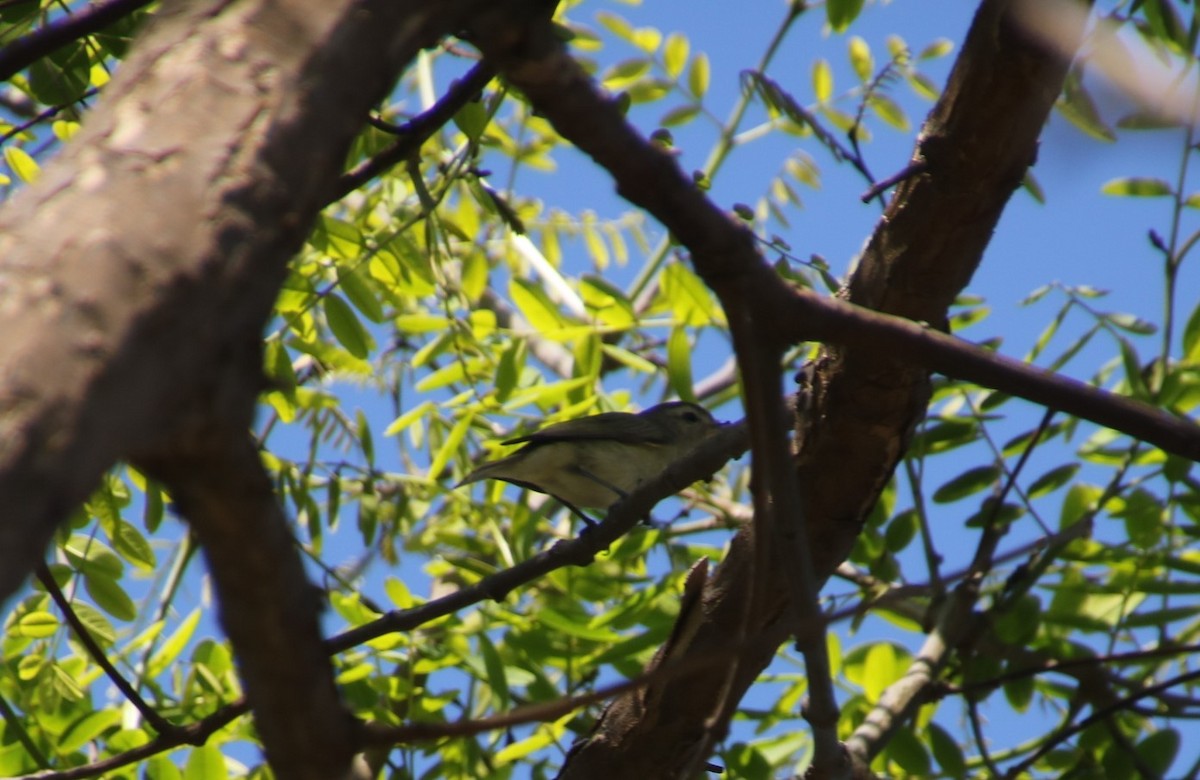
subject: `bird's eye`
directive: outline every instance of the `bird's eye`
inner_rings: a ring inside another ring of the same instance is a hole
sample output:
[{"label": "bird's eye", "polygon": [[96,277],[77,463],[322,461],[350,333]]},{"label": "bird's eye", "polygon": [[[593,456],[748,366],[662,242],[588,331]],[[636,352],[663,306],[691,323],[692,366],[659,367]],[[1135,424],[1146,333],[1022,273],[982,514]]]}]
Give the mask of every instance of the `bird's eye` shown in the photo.
[{"label": "bird's eye", "polygon": [[690,423],[696,423],[701,421],[699,415],[694,412],[690,411],[686,411],[681,415],[682,419]]}]

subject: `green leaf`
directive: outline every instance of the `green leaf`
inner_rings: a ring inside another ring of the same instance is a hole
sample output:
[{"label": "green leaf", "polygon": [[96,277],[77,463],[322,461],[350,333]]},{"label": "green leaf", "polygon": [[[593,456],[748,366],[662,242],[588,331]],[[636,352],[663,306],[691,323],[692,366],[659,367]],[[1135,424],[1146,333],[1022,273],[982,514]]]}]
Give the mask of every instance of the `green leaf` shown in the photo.
[{"label": "green leaf", "polygon": [[663,49],[664,67],[668,76],[673,79],[677,79],[682,73],[686,65],[689,53],[689,39],[681,33],[673,32],[668,35]]},{"label": "green leaf", "polygon": [[1123,496],[1118,500],[1119,507],[1112,511],[1113,516],[1123,518],[1130,541],[1139,548],[1149,549],[1158,544],[1162,537],[1166,518],[1166,510],[1159,498],[1142,488],[1138,488]]},{"label": "green leaf", "polygon": [[634,39],[634,28],[626,19],[616,14],[606,10],[601,10],[596,12],[595,17],[598,23],[603,27],[618,37],[627,42],[632,43]]},{"label": "green leaf", "polygon": [[436,406],[430,401],[425,401],[396,418],[384,431],[384,437],[392,436],[404,430],[422,417],[430,414],[436,410]]},{"label": "green leaf", "polygon": [[148,664],[148,670],[152,677],[162,673],[178,659],[191,639],[202,615],[201,609],[197,608],[190,613],[163,643],[152,656]]},{"label": "green leaf", "polygon": [[818,103],[826,103],[833,97],[834,79],[831,66],[828,61],[822,58],[817,58],[814,62],[812,68],[812,78],[814,95]]},{"label": "green leaf", "polygon": [[672,330],[667,342],[667,371],[669,384],[681,400],[695,403],[696,399],[693,388],[691,361],[692,348],[685,328],[681,326],[675,326]]},{"label": "green leaf", "polygon": [[634,45],[648,54],[652,54],[657,51],[662,42],[662,34],[658,29],[651,27],[638,27],[634,33]]},{"label": "green leaf", "polygon": [[1136,751],[1141,759],[1156,776],[1163,777],[1173,773],[1168,772],[1178,755],[1181,744],[1181,735],[1175,728],[1164,728],[1150,734],[1136,745]]},{"label": "green leaf", "polygon": [[528,280],[514,277],[510,282],[509,293],[520,312],[533,328],[543,335],[551,336],[565,329],[570,323],[541,287]]},{"label": "green leaf", "polygon": [[436,481],[450,460],[461,448],[462,443],[474,419],[474,414],[466,413],[457,421],[431,463],[427,476],[430,481]]},{"label": "green leaf", "polygon": [[1126,331],[1139,335],[1151,335],[1157,332],[1157,326],[1150,322],[1130,314],[1118,313],[1109,313],[1104,315],[1104,319],[1116,327]]},{"label": "green leaf", "polygon": [[482,657],[487,681],[498,701],[503,702],[510,700],[510,694],[503,663],[498,652],[493,644],[483,632],[476,636],[480,653]]},{"label": "green leaf", "polygon": [[330,293],[323,298],[323,308],[329,327],[337,341],[353,356],[360,359],[366,359],[373,347],[373,340],[347,302],[336,294]]},{"label": "green leaf", "polygon": [[1002,474],[1000,467],[996,465],[973,467],[945,483],[934,492],[933,499],[936,503],[951,503],[986,489],[993,485]]},{"label": "green leaf", "polygon": [[879,93],[875,93],[870,96],[868,104],[872,111],[882,120],[890,126],[902,132],[907,132],[911,126],[907,116],[901,107],[897,103],[887,96]]},{"label": "green leaf", "polygon": [[477,141],[482,135],[488,123],[489,118],[487,109],[481,100],[474,100],[466,103],[457,111],[453,118],[455,124],[471,141]]},{"label": "green leaf", "polygon": [[1041,602],[1035,595],[1026,594],[996,616],[993,624],[997,637],[1007,644],[1017,646],[1027,645],[1036,635],[1040,624]]},{"label": "green leaf", "polygon": [[494,388],[497,400],[502,404],[507,401],[518,384],[525,362],[527,351],[527,342],[523,339],[516,339],[501,354],[496,371]]},{"label": "green leaf", "polygon": [[948,417],[941,419],[931,419],[914,435],[910,448],[914,455],[940,453],[969,444],[979,439],[979,422],[969,418]]},{"label": "green leaf", "polygon": [[1003,685],[1003,691],[1006,699],[1011,707],[1018,713],[1026,712],[1032,702],[1035,691],[1035,678],[1031,677],[1021,677],[1006,681]]},{"label": "green leaf", "polygon": [[4,147],[4,156],[9,168],[22,182],[29,183],[35,181],[40,173],[40,168],[34,159],[20,147],[11,144]]},{"label": "green leaf", "polygon": [[827,20],[834,32],[844,32],[860,13],[863,6],[863,0],[827,0],[826,4]]},{"label": "green leaf", "polygon": [[663,273],[660,294],[672,311],[676,326],[700,327],[723,321],[723,317],[709,290],[699,278],[682,263],[675,262],[667,266]]},{"label": "green leaf", "polygon": [[862,670],[862,686],[867,699],[872,702],[877,702],[887,687],[900,678],[904,670],[904,663],[896,649],[890,642],[878,642],[871,645],[867,651]]},{"label": "green leaf", "polygon": [[1134,111],[1119,118],[1116,124],[1122,129],[1137,130],[1159,130],[1176,128],[1180,126],[1180,120],[1166,115],[1157,111]]},{"label": "green leaf", "polygon": [[143,571],[152,571],[157,564],[153,549],[148,541],[134,526],[118,518],[110,532],[116,552],[139,569]]},{"label": "green leaf", "polygon": [[1151,395],[1142,371],[1142,366],[1135,347],[1127,339],[1121,338],[1119,344],[1126,381],[1128,383],[1130,395],[1140,401],[1149,402]]},{"label": "green leaf", "polygon": [[686,124],[696,117],[702,111],[702,105],[699,103],[692,103],[673,108],[668,111],[660,118],[659,123],[662,127],[677,127]]},{"label": "green leaf", "polygon": [[41,610],[35,610],[24,614],[7,630],[15,636],[37,639],[52,636],[58,629],[60,625],[58,618],[50,612]]},{"label": "green leaf", "polygon": [[1051,493],[1069,482],[1081,468],[1080,463],[1069,463],[1057,467],[1043,474],[1031,484],[1027,491],[1028,498],[1033,499]]},{"label": "green leaf", "polygon": [[386,319],[379,300],[366,278],[360,270],[339,266],[337,270],[338,283],[342,291],[353,305],[365,316],[374,323],[383,323]]},{"label": "green leaf", "polygon": [[1103,490],[1095,485],[1077,483],[1070,488],[1062,505],[1059,526],[1060,530],[1065,529],[1092,513],[1096,508],[1096,503],[1103,494]]},{"label": "green leaf", "polygon": [[117,708],[102,710],[95,710],[86,714],[71,724],[58,740],[57,749],[60,754],[68,754],[81,748],[107,730],[120,724],[123,716],[121,710]]},{"label": "green leaf", "polygon": [[627,88],[647,74],[652,66],[652,61],[645,57],[638,57],[624,60],[607,69],[602,79],[604,87],[613,92],[617,92]]},{"label": "green leaf", "polygon": [[966,777],[966,759],[958,743],[946,730],[936,723],[930,723],[927,728],[929,742],[934,758],[945,774],[953,778],[961,778]]},{"label": "green leaf", "polygon": [[213,744],[208,744],[192,749],[185,764],[183,780],[225,780],[229,777],[224,758],[219,748]]},{"label": "green leaf", "polygon": [[111,549],[98,540],[81,534],[73,535],[62,550],[70,563],[83,572],[96,572],[115,579],[121,577],[124,571],[124,565],[120,557],[114,554]]},{"label": "green leaf", "polygon": [[910,509],[899,514],[889,522],[884,535],[885,545],[890,552],[897,553],[906,548],[914,538],[919,528],[919,518],[915,510]]},{"label": "green leaf", "polygon": [[81,42],[75,42],[33,62],[29,69],[29,88],[35,99],[46,106],[59,106],[68,105],[81,99],[90,86],[90,64],[86,46]]},{"label": "green leaf", "polygon": [[917,60],[927,60],[941,58],[953,51],[954,47],[953,41],[945,38],[940,38],[925,47],[917,56]]},{"label": "green leaf", "polygon": [[145,770],[145,776],[146,780],[181,780],[183,776],[178,767],[166,755],[154,755],[144,764]]},{"label": "green leaf", "polygon": [[931,761],[923,743],[918,739],[909,727],[902,726],[893,732],[887,745],[886,752],[887,756],[904,770],[909,776],[918,777],[929,777],[931,768]]},{"label": "green leaf", "polygon": [[77,616],[96,640],[103,646],[112,644],[116,638],[116,632],[108,618],[93,606],[84,602],[78,601],[73,605]]},{"label": "green leaf", "polygon": [[1083,82],[1078,70],[1072,70],[1065,82],[1063,92],[1057,104],[1060,113],[1080,130],[1095,139],[1108,142],[1116,141],[1116,135],[1105,123],[1095,103]]},{"label": "green leaf", "polygon": [[693,58],[688,75],[688,84],[689,90],[694,97],[701,98],[707,93],[710,81],[710,65],[707,55],[701,52]]},{"label": "green leaf", "polygon": [[1195,364],[1200,364],[1200,303],[1192,311],[1186,323],[1182,337],[1183,349],[1183,360]]},{"label": "green leaf", "polygon": [[569,716],[553,724],[543,724],[530,736],[507,745],[495,753],[491,763],[498,767],[502,767],[546,748],[556,743],[566,729],[562,722],[569,720]]},{"label": "green leaf", "polygon": [[551,629],[576,638],[593,641],[610,643],[618,641],[623,638],[619,633],[600,627],[594,627],[585,622],[576,620],[548,607],[544,607],[538,611],[538,622],[543,623]]},{"label": "green leaf", "polygon": [[137,618],[136,607],[121,585],[115,579],[97,571],[86,571],[84,575],[85,586],[89,594],[99,607],[113,617],[123,621],[131,621]]},{"label": "green leaf", "polygon": [[1173,192],[1169,183],[1160,178],[1142,177],[1125,177],[1110,180],[1102,186],[1101,193],[1117,196],[1152,197],[1170,196]]},{"label": "green leaf", "polygon": [[848,45],[850,62],[855,73],[861,82],[866,83],[871,79],[875,67],[869,46],[865,40],[858,36],[851,36]]}]

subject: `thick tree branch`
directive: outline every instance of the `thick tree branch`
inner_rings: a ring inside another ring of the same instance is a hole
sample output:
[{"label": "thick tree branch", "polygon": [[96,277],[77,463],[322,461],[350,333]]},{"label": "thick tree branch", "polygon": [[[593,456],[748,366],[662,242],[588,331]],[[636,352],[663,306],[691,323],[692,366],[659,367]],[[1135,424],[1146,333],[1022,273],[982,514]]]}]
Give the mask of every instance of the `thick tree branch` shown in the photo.
[{"label": "thick tree branch", "polygon": [[340,173],[347,151],[369,109],[387,93],[400,69],[423,47],[458,26],[472,1],[430,3],[419,0],[215,0],[167,4],[125,62],[79,134],[37,182],[0,212],[0,472],[0,498],[7,509],[0,530],[0,599],[12,593],[39,560],[56,526],[118,458],[129,458],[164,479],[207,548],[221,602],[221,616],[235,649],[268,758],[279,777],[321,780],[344,775],[357,745],[338,698],[318,626],[318,602],[305,580],[284,520],[246,435],[261,386],[261,334],[288,266]]},{"label": "thick tree branch", "polygon": [[[696,269],[721,298],[731,324],[747,318],[799,326],[787,334],[793,338],[826,338],[845,347],[829,348],[810,373],[806,409],[798,433],[801,494],[821,578],[827,575],[851,548],[862,518],[888,480],[927,401],[929,367],[961,374],[949,356],[949,342],[920,335],[926,330],[912,321],[884,329],[847,323],[862,311],[788,289],[756,252],[751,234],[716,208],[666,154],[646,142],[629,126],[614,101],[606,99],[549,35],[537,36],[497,14],[472,31],[484,51],[563,135],[611,173],[621,194],[654,215],[691,253]],[[1028,40],[1011,21],[1008,0],[984,0],[945,94],[927,123],[915,158],[926,167],[901,185],[848,290],[851,302],[917,321],[942,322],[948,305],[970,278],[1005,203],[1033,160],[1036,138],[1066,72],[1063,58]],[[709,730],[700,722],[726,694],[678,685],[663,697],[664,711],[644,716],[635,697],[623,697],[609,708],[590,741],[572,755],[561,776],[579,779],[642,771],[669,773],[689,764],[691,746]],[[740,532],[706,594],[706,618],[693,639],[692,652],[710,652],[745,617],[746,583],[754,581],[754,545],[747,543],[757,530]],[[755,599],[754,630],[779,638],[785,635],[780,619],[786,598],[782,574],[776,571],[769,605]],[[1013,367],[965,347],[960,359],[973,373],[986,363],[993,377],[1015,378]],[[771,656],[748,653],[735,685],[739,695]],[[1165,422],[1160,414],[1117,400],[1105,412],[1119,407],[1147,421]],[[1023,372],[1020,381],[1036,384],[1036,372]],[[920,351],[927,363],[903,359]],[[903,343],[907,352],[890,352]]]}]

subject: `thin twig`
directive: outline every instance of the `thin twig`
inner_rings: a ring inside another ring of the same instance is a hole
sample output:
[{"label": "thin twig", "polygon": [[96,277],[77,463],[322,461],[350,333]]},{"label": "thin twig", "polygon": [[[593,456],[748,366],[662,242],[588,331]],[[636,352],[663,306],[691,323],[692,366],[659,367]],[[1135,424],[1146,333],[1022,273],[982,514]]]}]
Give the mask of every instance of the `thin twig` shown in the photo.
[{"label": "thin twig", "polygon": [[149,705],[108,659],[104,651],[78,616],[46,565],[42,563],[37,568],[36,577],[59,608],[64,618],[88,653],[115,686],[160,735],[173,736],[178,734],[179,727],[167,720]]}]

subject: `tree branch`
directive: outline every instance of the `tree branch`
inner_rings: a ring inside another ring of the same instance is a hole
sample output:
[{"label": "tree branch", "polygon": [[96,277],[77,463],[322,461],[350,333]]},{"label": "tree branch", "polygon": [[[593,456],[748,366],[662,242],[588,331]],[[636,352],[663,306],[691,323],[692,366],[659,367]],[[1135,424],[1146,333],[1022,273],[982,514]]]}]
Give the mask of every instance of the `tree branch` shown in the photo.
[{"label": "tree branch", "polygon": [[112,0],[101,5],[94,5],[75,13],[60,21],[46,26],[17,40],[0,50],[0,81],[7,81],[20,71],[71,42],[101,30],[130,15],[139,9],[151,4],[154,0]]},{"label": "tree branch", "polygon": [[[885,484],[928,400],[928,365],[958,373],[986,371],[991,378],[1037,385],[1040,376],[964,347],[951,361],[949,343],[922,336],[924,329],[912,322],[901,324],[836,301],[827,301],[788,288],[757,253],[751,233],[716,207],[666,153],[647,142],[629,125],[616,102],[604,96],[544,29],[534,33],[513,20],[524,12],[518,9],[479,20],[471,33],[485,53],[564,136],[611,173],[621,195],[654,215],[690,252],[697,271],[722,300],[732,328],[768,336],[755,351],[790,341],[816,338],[846,345],[828,349],[811,371],[806,410],[798,425],[800,495],[809,528],[788,516],[797,533],[809,534],[821,580],[849,551],[863,517]],[[923,172],[902,182],[847,292],[852,302],[918,321],[939,322],[977,263],[1004,205],[1033,159],[1036,138],[1065,76],[1065,59],[1026,38],[1010,20],[1007,0],[984,0],[945,93],[927,123],[915,158],[927,162]],[[712,731],[702,723],[727,694],[678,686],[662,698],[672,717],[643,718],[634,699],[626,696],[611,705],[590,741],[568,759],[562,778],[600,777],[646,770],[667,774],[689,764],[694,740]],[[739,532],[706,595],[706,621],[698,629],[691,652],[709,652],[746,618],[746,586],[760,571],[752,540],[761,528]],[[787,598],[783,572],[775,571],[767,604],[756,599],[751,625],[766,636],[783,637],[781,613]],[[1165,423],[1161,414],[1094,392],[1069,411],[1124,410],[1142,422]],[[746,653],[734,690],[740,694],[772,655]],[[745,320],[784,324],[786,332],[755,331]],[[755,447],[757,471],[759,456],[778,457],[767,447]],[[747,392],[748,412],[758,395]],[[751,358],[739,345],[739,361]]]},{"label": "tree branch", "polygon": [[42,557],[56,525],[91,492],[104,470],[124,457],[163,477],[206,546],[221,607],[269,762],[280,777],[321,780],[345,775],[356,747],[355,734],[338,698],[318,622],[319,602],[306,580],[280,509],[247,434],[262,385],[261,335],[291,260],[332,188],[363,119],[420,49],[458,26],[476,0],[430,3],[419,0],[199,0],[168,6],[134,48],[77,135],[35,184],[0,210],[0,435],[0,498],[8,509],[0,531],[0,599],[13,592]]}]

